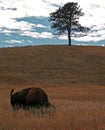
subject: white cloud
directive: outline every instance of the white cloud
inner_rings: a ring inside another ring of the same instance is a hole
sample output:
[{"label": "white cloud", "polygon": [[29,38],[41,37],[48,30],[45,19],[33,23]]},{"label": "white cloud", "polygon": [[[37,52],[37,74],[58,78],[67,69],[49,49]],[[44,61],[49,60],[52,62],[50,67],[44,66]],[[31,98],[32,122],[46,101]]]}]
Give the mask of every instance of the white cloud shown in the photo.
[{"label": "white cloud", "polygon": [[104,39],[101,38],[103,37],[95,37],[87,36],[83,36],[85,37],[75,38],[75,40],[85,42],[92,41],[96,42]]},{"label": "white cloud", "polygon": [[11,36],[11,32],[12,33],[14,32],[11,30],[5,30],[7,29],[3,30],[5,29],[0,29],[0,32],[3,33],[8,36]]},{"label": "white cloud", "polygon": [[67,40],[67,35],[63,35],[58,37],[60,38],[58,39],[63,39]]},{"label": "white cloud", "polygon": [[[2,0],[2,2],[0,6],[1,7],[3,8],[0,8],[4,10],[2,10],[5,15],[8,11],[8,14],[12,14],[10,17],[14,18],[17,17],[34,16],[47,16],[49,15],[49,11],[51,11],[55,9],[55,7],[50,7],[42,0],[38,0],[37,2],[34,0],[17,0],[19,1],[15,0]],[[15,12],[13,9],[12,11],[12,8],[16,8]],[[8,9],[9,7],[9,11]]]},{"label": "white cloud", "polygon": [[19,40],[12,39],[4,42],[15,44],[14,43],[22,44],[20,43],[22,43],[22,39],[21,41]]},{"label": "white cloud", "polygon": [[41,24],[35,24],[37,25],[34,24],[35,27],[42,28],[47,28],[47,27]]},{"label": "white cloud", "polygon": [[[31,16],[48,16],[49,12],[49,9],[48,9],[46,4],[40,0],[38,0],[35,4],[35,0],[17,0],[19,1],[15,0],[2,0],[1,4],[0,5],[0,25],[1,29],[3,27],[10,29],[14,29],[29,30],[33,27],[37,27],[44,28],[46,27],[40,24],[34,25],[30,23],[22,21],[19,22],[15,20],[15,18],[19,18]],[[15,8],[15,10],[12,9]]]},{"label": "white cloud", "polygon": [[27,22],[23,21],[17,22],[18,21],[14,20],[13,21],[9,23],[11,24],[6,24],[5,28],[3,29],[4,28],[0,29],[0,32],[5,34],[6,35],[11,36],[12,33],[17,33],[13,30],[11,29],[15,29],[20,30],[17,32],[24,33],[26,31],[30,31],[30,33],[33,33],[31,31],[35,31],[34,27],[35,28],[47,28],[47,27],[41,24],[34,24]]},{"label": "white cloud", "polygon": [[23,36],[29,36],[33,38],[53,38],[53,37],[52,33],[48,32],[40,32],[42,33],[36,32],[25,31],[20,34]]},{"label": "white cloud", "polygon": [[[80,18],[80,23],[85,26],[91,27],[95,24],[95,28],[92,28],[92,32],[89,32],[89,34],[87,36],[79,38],[80,39],[76,38],[76,40],[87,41],[98,41],[104,39],[105,39],[105,35],[104,37],[105,32],[103,28],[105,28],[105,23],[104,25],[105,17],[105,0],[86,0],[88,1],[82,0],[57,0],[38,0],[37,2],[34,0],[1,0],[0,5],[0,28],[5,27],[3,28],[12,29],[18,29],[24,33],[21,35],[33,36],[31,37],[48,38],[46,37],[51,38],[54,36],[51,33],[47,32],[37,33],[39,32],[32,32],[32,28],[35,27],[46,28],[46,27],[40,24],[38,24],[36,25],[28,22],[22,21],[16,21],[15,18],[19,18],[33,16],[45,16],[45,17],[49,16],[50,13],[54,11],[58,8],[57,5],[62,5],[68,2],[78,2],[78,3],[83,10],[83,11],[85,14],[86,15]],[[10,35],[11,32],[9,30],[5,30],[4,33],[7,33],[5,34]],[[65,36],[59,37],[65,39]]]},{"label": "white cloud", "polygon": [[96,25],[91,28],[91,32],[90,30],[87,34],[87,36],[76,38],[74,39],[78,41],[90,42],[88,41],[98,42],[102,40],[105,40],[105,24],[98,24],[100,25]]},{"label": "white cloud", "polygon": [[52,33],[46,32],[42,32],[40,37],[43,38],[53,38],[53,37]]}]

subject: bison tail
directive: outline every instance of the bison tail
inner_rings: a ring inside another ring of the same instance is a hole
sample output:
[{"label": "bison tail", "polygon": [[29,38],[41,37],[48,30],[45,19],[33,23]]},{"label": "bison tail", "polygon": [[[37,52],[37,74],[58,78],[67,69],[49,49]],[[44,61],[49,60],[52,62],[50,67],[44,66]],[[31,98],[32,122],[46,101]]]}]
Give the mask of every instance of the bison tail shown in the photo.
[{"label": "bison tail", "polygon": [[13,88],[10,93],[10,97],[11,96],[14,90]]}]

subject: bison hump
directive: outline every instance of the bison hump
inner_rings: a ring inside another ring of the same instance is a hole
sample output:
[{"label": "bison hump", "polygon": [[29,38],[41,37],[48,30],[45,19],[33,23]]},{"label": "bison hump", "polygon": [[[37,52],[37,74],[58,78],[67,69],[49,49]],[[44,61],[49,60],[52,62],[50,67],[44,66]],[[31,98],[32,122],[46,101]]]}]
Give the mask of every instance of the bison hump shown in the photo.
[{"label": "bison hump", "polygon": [[38,105],[40,104],[45,105],[43,104],[48,103],[48,97],[46,93],[44,92],[45,91],[40,88],[31,88],[28,93],[26,97],[27,105]]}]

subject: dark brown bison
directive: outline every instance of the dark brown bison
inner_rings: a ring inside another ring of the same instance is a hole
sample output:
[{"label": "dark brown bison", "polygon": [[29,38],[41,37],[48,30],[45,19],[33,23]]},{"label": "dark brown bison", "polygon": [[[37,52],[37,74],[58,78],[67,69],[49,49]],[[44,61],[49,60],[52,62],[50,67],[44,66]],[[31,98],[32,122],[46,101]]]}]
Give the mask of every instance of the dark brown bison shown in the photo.
[{"label": "dark brown bison", "polygon": [[48,97],[44,90],[43,90],[40,88],[36,88],[32,87],[32,88],[21,89],[23,90],[16,92],[15,93],[13,88],[10,93],[10,98],[11,104],[13,108],[13,109],[22,108],[27,109],[31,107],[32,108],[37,108],[44,107],[49,108],[50,106],[54,106],[50,104],[48,100]]}]

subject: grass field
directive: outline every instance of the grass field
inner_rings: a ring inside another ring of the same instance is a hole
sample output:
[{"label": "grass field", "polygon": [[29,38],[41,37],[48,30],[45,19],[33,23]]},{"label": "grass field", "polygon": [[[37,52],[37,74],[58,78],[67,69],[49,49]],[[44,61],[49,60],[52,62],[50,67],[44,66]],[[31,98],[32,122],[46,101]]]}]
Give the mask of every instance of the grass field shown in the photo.
[{"label": "grass field", "polygon": [[[105,47],[93,47],[71,46],[72,47],[66,46],[40,46],[38,47],[30,47],[12,48],[8,48],[0,49],[0,130],[105,130]],[[12,88],[13,88],[17,91],[23,88],[31,87],[36,86],[43,88],[46,92],[48,94],[49,100],[56,108],[56,113],[53,115],[44,114],[43,116],[40,112],[36,112],[33,116],[33,114],[29,112],[25,112],[20,109],[17,113],[13,113],[12,108],[10,102],[10,97],[9,95]]]},{"label": "grass field", "polygon": [[16,88],[16,90],[20,90],[22,88],[30,86],[28,85],[10,85],[6,86],[7,85],[0,87],[0,130],[51,130],[105,130],[105,100],[104,102],[105,96],[105,87],[103,86],[89,86],[89,87],[84,85],[82,86],[77,85],[69,86],[64,86],[60,87],[60,86],[51,87],[47,86],[45,87],[42,85],[38,87],[43,87],[43,88],[47,93],[49,97],[49,101],[56,107],[56,113],[52,115],[53,114],[41,114],[41,111],[37,112],[33,115],[30,111],[26,112],[20,109],[17,113],[13,113],[12,108],[10,104],[9,93],[12,87]]},{"label": "grass field", "polygon": [[103,47],[92,47],[72,46],[39,46],[35,47],[30,47],[12,48],[0,49],[0,81],[3,82],[18,82],[16,83],[23,82],[45,82],[53,84],[78,84],[76,83],[85,84],[92,84],[105,85],[105,48]]}]

